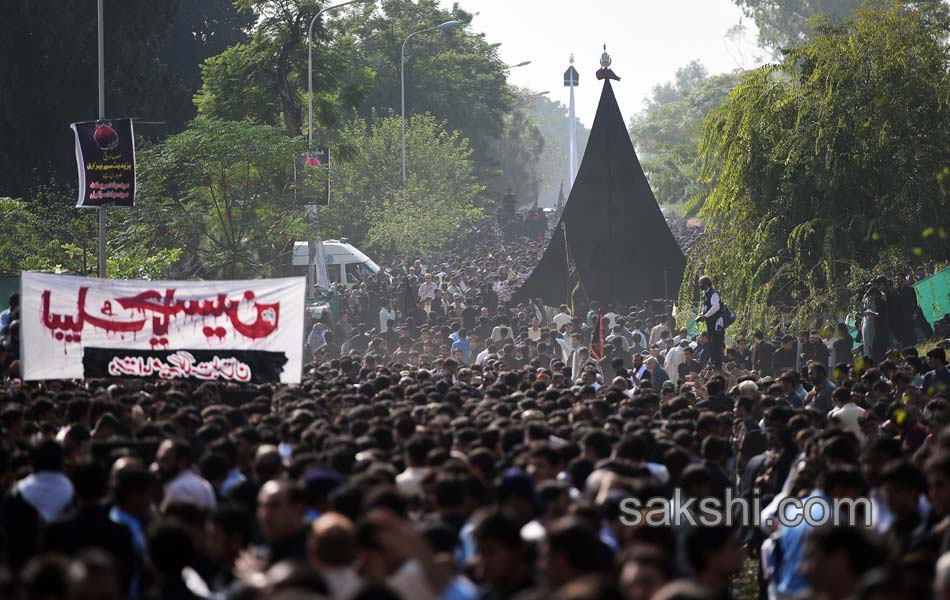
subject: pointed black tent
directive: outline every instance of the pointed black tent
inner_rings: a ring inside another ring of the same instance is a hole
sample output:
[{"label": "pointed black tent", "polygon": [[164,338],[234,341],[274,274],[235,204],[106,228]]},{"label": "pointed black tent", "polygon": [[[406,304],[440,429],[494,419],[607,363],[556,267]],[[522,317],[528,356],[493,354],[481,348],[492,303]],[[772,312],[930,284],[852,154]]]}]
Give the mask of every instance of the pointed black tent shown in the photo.
[{"label": "pointed black tent", "polygon": [[686,261],[661,212],[633,147],[609,80],[605,79],[601,97],[586,149],[573,189],[542,259],[513,297],[517,303],[540,297],[549,307],[572,302],[572,298],[581,301],[615,302],[624,305],[641,304],[646,300],[675,297],[682,281]]}]

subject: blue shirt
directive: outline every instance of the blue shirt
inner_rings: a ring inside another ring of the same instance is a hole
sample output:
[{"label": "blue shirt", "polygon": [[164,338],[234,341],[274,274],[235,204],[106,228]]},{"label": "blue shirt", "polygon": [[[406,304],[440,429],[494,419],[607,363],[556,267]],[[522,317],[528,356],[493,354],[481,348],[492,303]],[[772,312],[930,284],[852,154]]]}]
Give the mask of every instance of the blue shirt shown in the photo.
[{"label": "blue shirt", "polygon": [[[802,521],[798,524],[790,527],[782,525],[779,530],[779,541],[782,559],[776,574],[776,592],[779,597],[788,597],[796,595],[806,589],[807,583],[805,579],[799,572],[799,568],[803,555],[805,542],[808,534],[816,528],[803,519],[805,508],[798,510],[787,506],[785,512],[786,522],[797,518]],[[811,505],[811,519],[816,520],[826,518],[823,507]],[[808,500],[818,498],[830,503],[830,499],[818,490],[800,500],[804,505]]]},{"label": "blue shirt", "polygon": [[453,352],[456,348],[462,349],[462,362],[466,364],[470,364],[470,356],[471,352],[469,339],[467,337],[457,341],[452,344],[452,348]]},{"label": "blue shirt", "polygon": [[[147,550],[145,533],[141,523],[137,518],[123,511],[117,507],[113,507],[110,511],[109,516],[111,521],[124,525],[130,531],[133,542],[133,549],[136,554],[140,565],[145,563]],[[141,582],[139,574],[134,574],[130,583],[128,594],[129,598],[138,598],[140,595]]]}]

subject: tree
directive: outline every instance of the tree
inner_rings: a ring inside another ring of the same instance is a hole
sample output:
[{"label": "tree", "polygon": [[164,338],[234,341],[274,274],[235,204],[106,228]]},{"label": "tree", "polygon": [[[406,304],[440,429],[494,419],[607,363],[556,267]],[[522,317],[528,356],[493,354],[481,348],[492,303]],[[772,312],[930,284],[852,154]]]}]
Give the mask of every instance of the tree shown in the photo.
[{"label": "tree", "polygon": [[[540,206],[556,207],[561,184],[567,183],[569,154],[569,120],[568,107],[559,102],[551,100],[545,96],[533,95],[525,91],[519,97],[518,107],[522,110],[526,110],[532,123],[536,125],[544,141],[543,150],[537,160],[537,169],[539,184]],[[579,158],[583,155],[590,132],[580,121],[576,119],[576,146]]]},{"label": "tree", "polygon": [[[403,41],[412,33],[451,20],[461,21],[464,26],[447,32],[435,31],[414,37],[406,47],[405,84],[407,114],[431,114],[468,138],[478,158],[476,168],[482,181],[490,181],[503,166],[490,152],[491,145],[502,136],[515,97],[507,83],[507,69],[483,37],[468,30],[474,16],[455,5],[451,10],[442,9],[438,0],[419,0],[416,4],[396,0],[384,0],[381,4],[382,10],[374,12],[370,18],[352,24],[363,44],[359,47],[361,64],[373,65],[375,73],[374,85],[361,105],[360,113],[367,118],[372,110],[400,110],[400,58]],[[500,197],[505,189],[488,189],[489,195]]]},{"label": "tree", "polygon": [[818,15],[824,15],[836,22],[840,22],[850,16],[861,4],[863,0],[732,0],[735,4],[741,8],[746,15],[754,20],[759,32],[759,43],[764,47],[777,50],[791,46],[809,36],[814,31],[809,20]]},{"label": "tree", "polygon": [[657,199],[661,204],[684,205],[689,214],[696,212],[704,200],[710,186],[699,181],[701,162],[698,150],[704,118],[713,110],[717,108],[735,86],[740,76],[737,72],[710,77],[699,61],[693,61],[676,72],[675,81],[656,86],[643,111],[632,118],[630,132],[646,173]]},{"label": "tree", "polygon": [[[314,114],[319,144],[333,146],[337,156],[347,157],[349,150],[339,128],[355,114],[371,120],[373,111],[401,111],[400,54],[403,41],[411,33],[453,19],[469,24],[473,16],[456,7],[444,11],[436,0],[421,0],[417,3],[386,0],[377,7],[371,4],[340,10],[314,28]],[[308,0],[239,0],[236,5],[257,15],[256,25],[247,42],[234,45],[203,64],[203,86],[195,100],[201,114],[229,120],[252,118],[271,124],[281,123],[292,138],[305,133],[307,90],[307,26],[321,4]],[[448,32],[436,31],[415,37],[406,48],[406,114],[431,114],[468,138],[479,159],[475,165],[481,181],[496,185],[505,166],[492,152],[505,133],[513,97],[506,81],[505,67],[482,37],[461,27]],[[499,196],[505,189],[488,191]]]},{"label": "tree", "polygon": [[246,42],[249,32],[254,23],[255,15],[250,11],[239,11],[235,6],[233,0],[179,0],[174,21],[162,47],[160,59],[179,75],[188,89],[194,93],[202,86],[200,65],[208,58],[219,54],[234,44]]},{"label": "tree", "polygon": [[[6,225],[6,235],[0,238],[0,272],[18,272],[22,270],[62,271],[78,275],[96,276],[98,255],[96,210],[74,208],[77,193],[75,184],[61,184],[52,180],[34,187],[30,199],[0,198],[0,217]],[[108,250],[107,272],[110,277],[151,279],[168,277],[181,254],[178,248],[150,249],[132,243],[121,249],[110,243]],[[111,221],[115,220],[117,210],[112,212]]]},{"label": "tree", "polygon": [[342,135],[352,140],[357,152],[351,161],[334,164],[332,171],[332,196],[330,206],[321,212],[321,231],[327,237],[345,236],[358,245],[380,254],[422,255],[442,247],[469,229],[483,215],[477,200],[483,188],[476,182],[471,147],[459,132],[447,130],[444,123],[429,115],[414,115],[407,124],[407,159],[408,185],[403,189],[401,170],[401,118],[392,114],[381,116],[374,113],[370,119],[356,118],[345,125]]},{"label": "tree", "polygon": [[708,272],[748,324],[762,325],[782,311],[792,314],[799,323],[808,324],[817,317],[840,319],[850,306],[854,287],[876,274],[910,264],[945,258],[950,250],[947,195],[938,181],[950,155],[950,53],[944,39],[950,20],[883,0],[858,10],[855,17],[837,26],[828,20],[818,24],[813,38],[790,49],[784,62],[752,71],[731,94],[727,103],[707,118],[701,145],[705,180],[714,186],[700,214],[706,221],[706,237],[694,251],[680,297],[686,303],[694,296],[695,274]]},{"label": "tree", "polygon": [[[0,193],[17,197],[29,197],[31,185],[53,178],[65,181],[75,176],[74,142],[69,123],[97,118],[97,31],[95,2],[62,2],[58,0],[0,0],[0,55],[10,59],[0,61],[0,138],[5,142],[0,149]],[[106,82],[106,112],[111,117],[135,117],[150,121],[176,121],[183,112],[190,112],[189,94],[173,74],[155,58],[174,17],[178,0],[107,0],[105,4]]]},{"label": "tree", "polygon": [[182,261],[176,266],[180,277],[253,278],[290,273],[294,241],[307,235],[301,203],[296,200],[293,168],[295,156],[304,149],[301,144],[287,137],[282,129],[249,121],[235,122],[199,117],[184,131],[141,153],[139,161],[139,201],[134,211],[126,212],[116,245],[139,244],[152,249],[179,247],[183,249]]},{"label": "tree", "polygon": [[523,105],[519,105],[505,119],[504,128],[499,138],[490,143],[488,157],[481,156],[480,161],[489,161],[499,166],[493,171],[483,172],[483,182],[487,178],[486,185],[495,190],[511,191],[522,207],[529,207],[538,199],[540,190],[539,161],[545,145],[545,140],[539,128],[525,111]]}]

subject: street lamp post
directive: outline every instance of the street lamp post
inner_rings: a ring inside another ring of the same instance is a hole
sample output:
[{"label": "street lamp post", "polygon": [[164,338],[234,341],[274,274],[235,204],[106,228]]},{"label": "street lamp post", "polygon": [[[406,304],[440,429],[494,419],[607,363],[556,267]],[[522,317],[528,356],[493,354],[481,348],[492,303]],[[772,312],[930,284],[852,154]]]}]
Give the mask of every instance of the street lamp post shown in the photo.
[{"label": "street lamp post", "polygon": [[447,31],[461,25],[461,22],[456,20],[450,20],[439,25],[414,32],[407,37],[402,44],[401,53],[400,69],[401,85],[401,104],[402,138],[402,176],[404,188],[407,182],[406,139],[405,91],[405,48],[410,39],[415,36],[424,33],[437,30]]},{"label": "street lamp post", "polygon": [[312,51],[313,29],[316,22],[323,13],[357,3],[368,3],[375,0],[348,0],[348,1],[323,8],[313,17],[309,25],[307,41],[308,45],[308,151],[312,149],[313,127],[313,92]]},{"label": "street lamp post", "polygon": [[[313,29],[316,22],[325,12],[341,8],[352,4],[373,2],[375,0],[349,0],[340,3],[322,8],[311,20],[308,29],[307,41],[308,53],[308,158],[313,149],[313,63],[312,59],[313,37]],[[315,259],[318,254],[318,245],[322,249],[322,242],[317,234],[315,241],[308,239],[308,298],[315,284],[323,283],[328,285],[328,281],[321,281],[327,278],[319,276],[325,274],[325,264],[320,265],[322,272],[315,270]],[[308,218],[309,224],[312,228],[312,233],[316,233],[318,222],[318,207],[314,204],[312,213],[308,211]],[[318,255],[322,256],[322,252]]]},{"label": "street lamp post", "polygon": [[[97,5],[98,69],[98,116],[100,121],[105,120],[105,86],[104,63],[104,17],[103,0],[98,0]],[[98,207],[98,260],[97,269],[99,278],[105,278],[107,274],[106,222],[106,207],[104,203]]]},{"label": "street lamp post", "polygon": [[514,65],[510,65],[506,68],[510,69],[522,67],[529,65],[533,62],[529,60],[528,61],[524,61]]}]

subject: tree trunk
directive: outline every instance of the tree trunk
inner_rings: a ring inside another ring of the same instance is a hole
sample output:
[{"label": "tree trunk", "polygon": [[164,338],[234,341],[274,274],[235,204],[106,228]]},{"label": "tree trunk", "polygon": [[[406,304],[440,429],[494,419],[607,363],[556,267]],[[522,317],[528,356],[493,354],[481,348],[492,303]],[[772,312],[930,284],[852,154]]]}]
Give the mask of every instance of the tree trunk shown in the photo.
[{"label": "tree trunk", "polygon": [[286,128],[290,137],[294,138],[300,136],[302,132],[301,118],[301,109],[297,106],[289,79],[290,64],[289,59],[291,52],[300,42],[299,28],[296,22],[292,29],[293,33],[281,48],[277,63],[276,80],[277,91],[279,95]]}]

